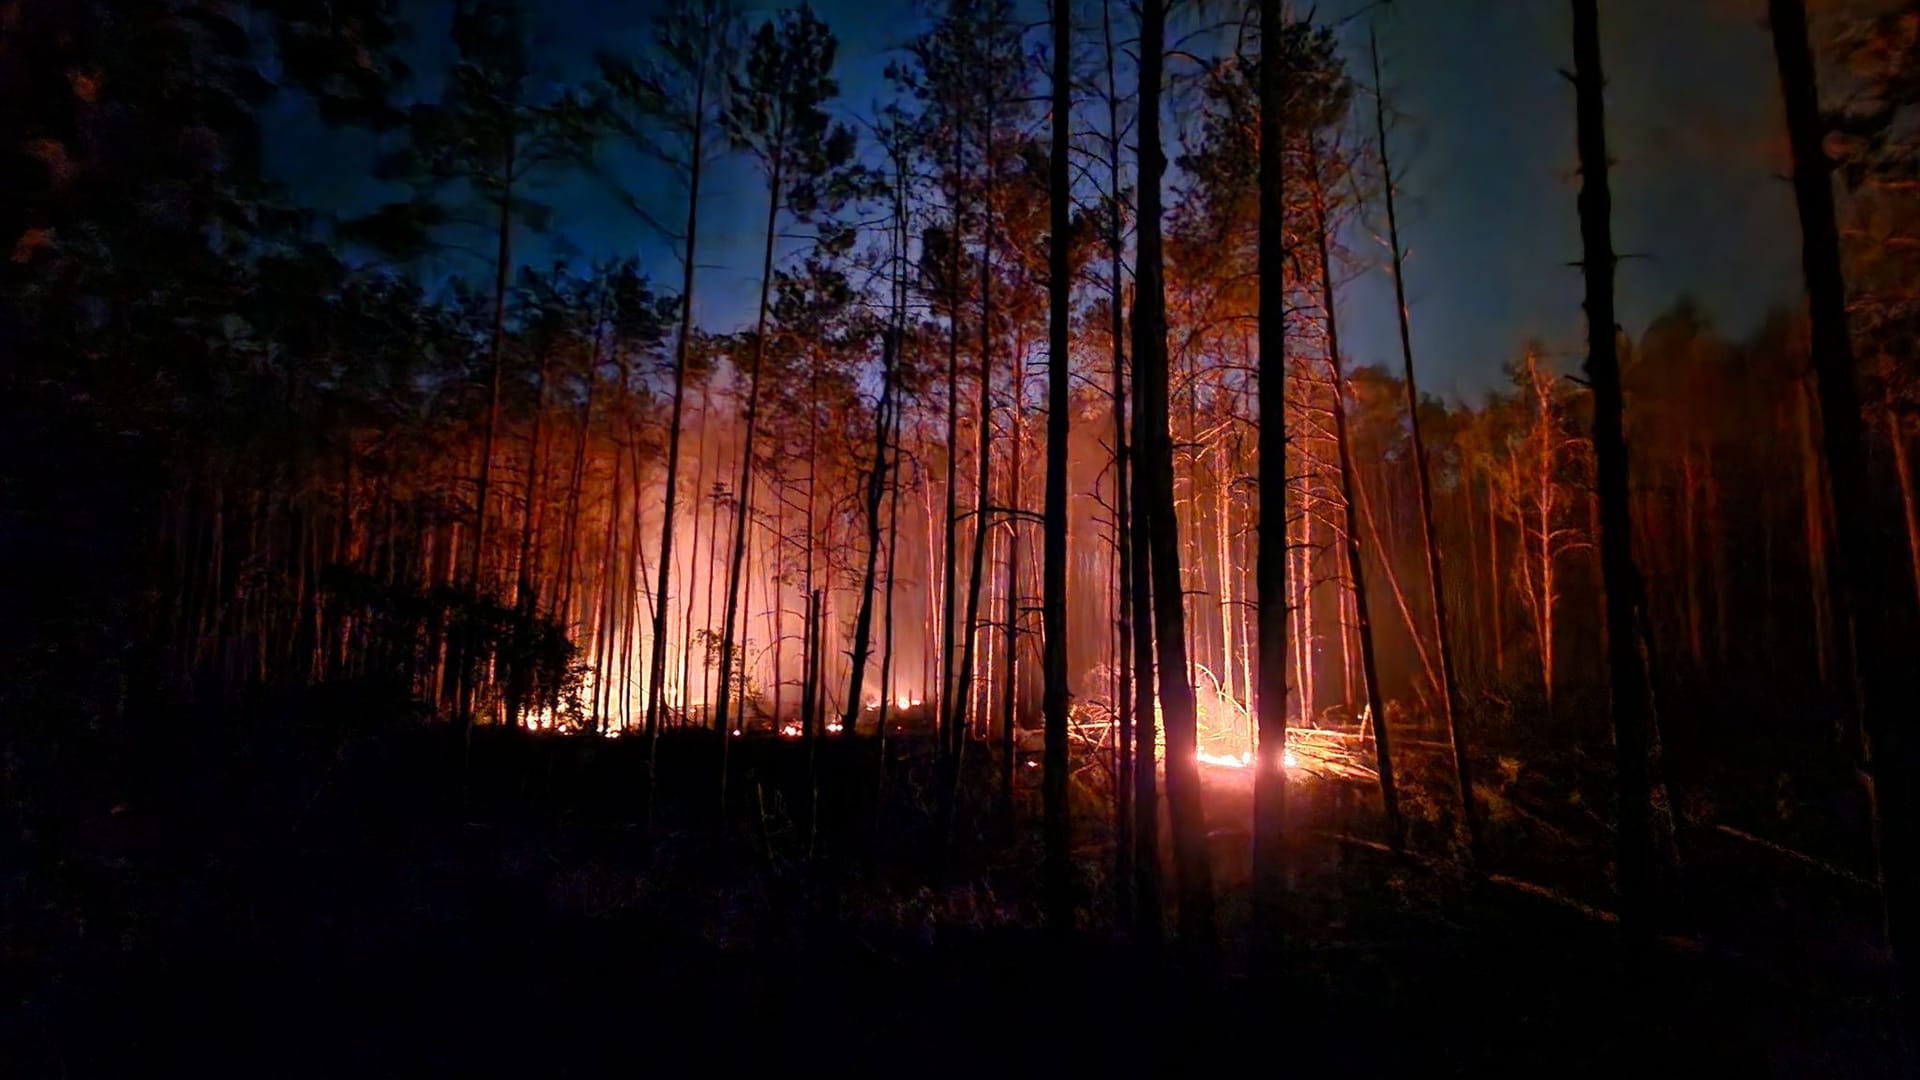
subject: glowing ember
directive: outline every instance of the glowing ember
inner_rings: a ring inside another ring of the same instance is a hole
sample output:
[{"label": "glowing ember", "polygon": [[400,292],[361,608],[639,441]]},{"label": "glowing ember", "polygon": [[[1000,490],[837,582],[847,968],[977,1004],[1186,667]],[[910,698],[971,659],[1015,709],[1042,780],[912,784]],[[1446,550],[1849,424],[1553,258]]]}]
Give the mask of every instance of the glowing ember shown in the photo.
[{"label": "glowing ember", "polygon": [[826,732],[830,734],[836,734],[841,733],[844,729],[844,725],[839,721],[829,721],[825,728]]},{"label": "glowing ember", "polygon": [[790,721],[782,724],[779,729],[779,733],[782,737],[789,738],[799,738],[802,734],[802,727],[798,722]]}]

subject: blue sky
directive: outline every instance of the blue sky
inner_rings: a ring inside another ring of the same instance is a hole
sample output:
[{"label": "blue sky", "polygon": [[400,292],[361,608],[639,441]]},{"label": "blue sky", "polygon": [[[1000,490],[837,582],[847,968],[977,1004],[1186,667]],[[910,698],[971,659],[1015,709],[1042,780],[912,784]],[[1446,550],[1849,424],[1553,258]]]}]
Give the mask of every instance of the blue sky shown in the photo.
[{"label": "blue sky", "polygon": [[[1320,16],[1341,24],[1351,70],[1366,78],[1365,22],[1347,17],[1371,9],[1378,20],[1389,94],[1398,118],[1391,137],[1400,187],[1412,326],[1425,389],[1470,398],[1499,383],[1501,366],[1534,336],[1571,367],[1582,346],[1571,88],[1558,72],[1571,61],[1569,5],[1555,0],[1398,0],[1383,11],[1364,0],[1326,0]],[[1771,306],[1797,301],[1797,226],[1787,185],[1770,46],[1756,0],[1611,0],[1603,6],[1617,249],[1632,256],[1620,266],[1621,322],[1634,334],[1682,292],[1697,296],[1726,333],[1745,334]],[[712,178],[695,311],[704,325],[727,326],[750,313],[758,268],[758,182],[742,163]],[[321,205],[367,205],[380,197],[366,173],[372,143],[364,136],[326,133],[302,113],[286,112],[270,124],[269,160],[302,197]],[[551,0],[531,5],[539,63],[553,79],[590,75],[594,49],[640,47],[653,4]],[[886,91],[883,68],[919,25],[909,9],[872,0],[819,0],[816,6],[840,36],[844,111],[863,112]],[[548,196],[557,205],[559,242],[589,258],[639,252],[657,278],[678,282],[670,250],[601,188],[577,181]],[[1359,275],[1343,292],[1344,337],[1355,362],[1398,364],[1389,278],[1377,273]],[[443,54],[432,39],[445,22],[445,0],[424,3],[416,66],[430,70]],[[653,174],[629,161],[618,168],[624,180],[669,207],[677,196]],[[552,258],[551,238],[522,241],[522,257],[540,263]],[[1363,253],[1373,245],[1357,228],[1346,244]],[[1371,115],[1356,129],[1371,140]]]}]

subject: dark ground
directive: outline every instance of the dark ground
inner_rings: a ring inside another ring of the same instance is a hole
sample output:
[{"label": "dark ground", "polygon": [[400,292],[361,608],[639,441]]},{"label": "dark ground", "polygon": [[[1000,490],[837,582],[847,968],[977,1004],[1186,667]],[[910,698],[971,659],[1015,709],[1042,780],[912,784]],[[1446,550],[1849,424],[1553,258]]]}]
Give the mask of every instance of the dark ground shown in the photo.
[{"label": "dark ground", "polygon": [[[1471,879],[1442,857],[1397,861],[1339,835],[1373,834],[1360,796],[1302,784],[1314,835],[1298,854],[1291,942],[1266,979],[1248,974],[1242,789],[1231,778],[1210,787],[1227,938],[1219,964],[1120,945],[1103,898],[1071,940],[1056,942],[1033,927],[1033,837],[1002,846],[968,823],[943,874],[933,855],[925,766],[910,752],[889,761],[886,800],[824,801],[810,859],[804,754],[798,744],[747,740],[734,756],[729,828],[715,827],[717,747],[702,737],[665,740],[654,829],[646,823],[645,748],[637,741],[476,737],[461,798],[458,744],[446,734],[361,715],[360,726],[178,717],[145,742],[66,747],[14,795],[20,826],[5,858],[0,1073],[7,1076],[569,1074],[685,1067],[725,1075],[759,1063],[805,1072],[1001,1073],[1202,1070],[1555,1074],[1914,1075],[1894,1036],[1869,887],[1836,870],[1846,851],[1813,863],[1700,821],[1681,831],[1687,872],[1667,942],[1632,966],[1606,916],[1605,832],[1577,752],[1545,771],[1487,760],[1495,880]],[[821,790],[872,789],[874,747],[821,747]],[[1087,829],[1081,854],[1088,897],[1108,893],[1102,837]],[[1447,831],[1431,822],[1415,841],[1435,855]],[[1776,837],[1819,850],[1767,812]]]}]

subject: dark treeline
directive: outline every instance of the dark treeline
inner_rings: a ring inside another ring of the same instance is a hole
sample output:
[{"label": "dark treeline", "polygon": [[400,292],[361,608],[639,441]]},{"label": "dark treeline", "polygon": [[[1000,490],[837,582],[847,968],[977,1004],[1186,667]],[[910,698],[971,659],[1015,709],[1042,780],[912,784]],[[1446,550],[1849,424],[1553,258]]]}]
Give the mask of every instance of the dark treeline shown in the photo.
[{"label": "dark treeline", "polygon": [[[445,24],[408,23],[396,2],[18,0],[4,15],[0,486],[9,775],[22,828],[51,807],[62,740],[160,724],[184,710],[259,706],[334,686],[369,686],[451,732],[647,739],[641,784],[742,813],[756,797],[732,741],[793,739],[806,748],[808,805],[833,805],[828,748],[900,739],[935,764],[911,776],[942,851],[963,822],[1045,820],[1052,921],[1098,909],[1147,938],[1170,926],[1203,951],[1219,933],[1214,900],[1246,878],[1219,867],[1220,778],[1251,772],[1269,811],[1328,781],[1384,809],[1380,840],[1477,867],[1514,854],[1521,774],[1616,760],[1594,813],[1621,846],[1617,904],[1633,929],[1680,894],[1687,830],[1708,827],[1730,776],[1865,765],[1872,790],[1835,859],[1879,879],[1892,942],[1910,954],[1912,739],[1900,714],[1920,592],[1912,243],[1911,12],[1862,2],[1815,26],[1809,62],[1801,4],[1770,4],[1793,140],[1811,302],[1736,333],[1684,297],[1637,333],[1596,332],[1589,346],[1514,341],[1498,390],[1464,402],[1420,392],[1403,287],[1397,353],[1368,366],[1340,354],[1343,288],[1360,274],[1409,275],[1394,186],[1394,111],[1362,23],[1318,24],[1279,5],[1035,4],[954,0],[924,10],[871,108],[842,91],[835,30],[809,6],[749,15],[720,0],[668,2],[641,48],[556,80],[539,66],[520,3],[460,0]],[[291,101],[374,143],[392,203],[360,211],[296,205],[262,163],[262,115]],[[1614,303],[1595,4],[1576,2],[1568,153],[1577,148],[1588,312]],[[653,257],[530,264],[527,241],[600,228],[553,193],[611,184]],[[721,287],[705,256],[716,215],[751,224],[759,265],[738,326],[694,319]],[[1313,814],[1266,812],[1235,827],[1276,867]],[[408,34],[444,34],[445,72],[409,72]],[[712,739],[717,772],[666,780],[709,759],[661,753],[664,740]],[[710,181],[720,168],[755,178],[722,209]]]}]

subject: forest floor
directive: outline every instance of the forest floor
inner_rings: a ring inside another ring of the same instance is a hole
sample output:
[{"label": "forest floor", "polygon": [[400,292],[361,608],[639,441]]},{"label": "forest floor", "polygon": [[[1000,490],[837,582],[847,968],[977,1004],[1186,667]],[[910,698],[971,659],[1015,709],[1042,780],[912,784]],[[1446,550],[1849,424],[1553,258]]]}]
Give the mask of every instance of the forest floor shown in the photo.
[{"label": "forest floor", "polygon": [[[1035,928],[1036,828],[995,825],[991,799],[963,802],[954,853],[942,864],[926,831],[928,777],[909,744],[888,761],[887,798],[808,801],[803,747],[769,740],[740,747],[730,763],[729,824],[717,825],[717,741],[663,739],[658,791],[649,830],[643,744],[478,735],[464,755],[443,730],[248,727],[230,719],[139,743],[70,750],[19,803],[0,893],[0,1073],[8,1076],[524,1074],[578,1076],[663,1067],[959,1074],[1239,1069],[1258,1062],[1351,1074],[1513,1072],[1908,1076],[1916,1063],[1897,1037],[1868,887],[1777,805],[1745,821],[1733,809],[1767,800],[1726,798],[1682,827],[1676,910],[1652,955],[1629,955],[1607,911],[1607,832],[1591,782],[1605,772],[1574,750],[1550,768],[1489,756],[1489,875],[1470,875],[1447,855],[1445,820],[1410,772],[1416,858],[1378,851],[1362,794],[1303,782],[1287,944],[1268,965],[1249,960],[1243,775],[1210,780],[1208,798],[1221,890],[1222,951],[1213,960],[1126,944],[1113,930],[1105,831],[1089,825],[1080,836],[1088,924],[1064,941]],[[813,772],[823,792],[877,782],[871,743],[820,747]],[[988,761],[969,786],[992,790]],[[1744,786],[1780,798],[1763,776]]]}]

